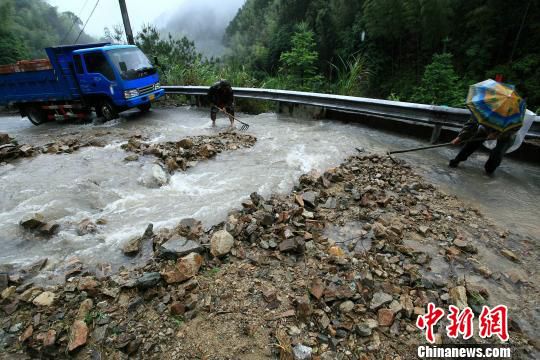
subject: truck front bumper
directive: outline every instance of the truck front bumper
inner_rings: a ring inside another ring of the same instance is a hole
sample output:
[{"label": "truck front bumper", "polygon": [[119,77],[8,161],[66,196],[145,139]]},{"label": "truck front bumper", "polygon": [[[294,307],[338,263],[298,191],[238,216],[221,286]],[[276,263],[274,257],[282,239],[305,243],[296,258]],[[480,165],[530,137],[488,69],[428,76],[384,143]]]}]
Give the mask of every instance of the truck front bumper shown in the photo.
[{"label": "truck front bumper", "polygon": [[149,102],[152,102],[160,98],[165,94],[165,90],[164,89],[160,89],[150,93],[130,99],[125,101],[125,106],[128,108],[132,108],[145,104]]}]

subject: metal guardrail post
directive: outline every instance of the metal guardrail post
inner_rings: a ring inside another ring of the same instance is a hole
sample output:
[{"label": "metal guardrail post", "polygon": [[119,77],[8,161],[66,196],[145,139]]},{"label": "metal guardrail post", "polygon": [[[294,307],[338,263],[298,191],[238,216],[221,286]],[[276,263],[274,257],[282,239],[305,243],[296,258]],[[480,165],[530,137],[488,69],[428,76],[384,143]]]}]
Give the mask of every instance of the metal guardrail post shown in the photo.
[{"label": "metal guardrail post", "polygon": [[435,124],[433,128],[433,129],[430,142],[431,144],[435,144],[438,140],[440,136],[442,128],[442,125],[440,124]]}]

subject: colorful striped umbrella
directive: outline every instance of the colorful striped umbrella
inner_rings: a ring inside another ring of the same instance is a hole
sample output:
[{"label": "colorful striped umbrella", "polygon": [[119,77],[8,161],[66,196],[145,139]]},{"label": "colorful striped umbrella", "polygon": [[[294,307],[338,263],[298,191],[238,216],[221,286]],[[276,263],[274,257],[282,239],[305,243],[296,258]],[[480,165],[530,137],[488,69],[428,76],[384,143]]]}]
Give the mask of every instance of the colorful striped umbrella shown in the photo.
[{"label": "colorful striped umbrella", "polygon": [[491,79],[470,86],[466,104],[479,123],[502,132],[521,127],[522,125],[526,109],[526,103],[516,92],[514,86],[500,83]]}]

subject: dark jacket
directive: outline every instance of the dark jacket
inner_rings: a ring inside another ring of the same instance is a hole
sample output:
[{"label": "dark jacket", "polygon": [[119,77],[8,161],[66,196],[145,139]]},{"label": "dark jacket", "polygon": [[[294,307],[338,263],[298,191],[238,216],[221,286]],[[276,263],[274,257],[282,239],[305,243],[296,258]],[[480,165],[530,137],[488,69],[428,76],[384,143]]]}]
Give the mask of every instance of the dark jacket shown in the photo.
[{"label": "dark jacket", "polygon": [[234,94],[231,85],[225,81],[221,81],[216,83],[209,89],[208,93],[208,97],[211,103],[219,107],[229,106],[233,105],[234,99]]},{"label": "dark jacket", "polygon": [[475,118],[471,116],[468,122],[464,126],[460,132],[458,136],[462,141],[466,141],[475,138],[485,138],[490,135],[494,133],[501,134],[497,136],[497,140],[503,140],[512,138],[516,133],[520,129],[515,129],[501,133],[497,130],[480,124]]}]

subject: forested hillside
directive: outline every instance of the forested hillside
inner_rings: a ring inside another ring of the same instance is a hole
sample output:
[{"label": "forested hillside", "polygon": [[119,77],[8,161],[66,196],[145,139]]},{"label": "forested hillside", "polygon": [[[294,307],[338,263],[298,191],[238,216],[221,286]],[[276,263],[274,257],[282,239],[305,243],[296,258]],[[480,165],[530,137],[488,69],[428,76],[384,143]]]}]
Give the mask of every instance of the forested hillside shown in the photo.
[{"label": "forested hillside", "polygon": [[[59,13],[56,8],[41,0],[0,0],[0,64],[12,63],[19,60],[45,57],[44,47],[73,43],[79,35],[83,22],[74,14],[70,12]],[[95,41],[96,40],[83,33],[78,40],[79,44]]]},{"label": "forested hillside", "polygon": [[313,38],[318,74],[324,76],[324,81],[314,81],[312,85],[322,91],[334,90],[333,84],[341,80],[339,71],[348,70],[360,60],[362,79],[370,78],[365,85],[358,87],[358,94],[451,105],[462,102],[469,84],[502,74],[506,82],[516,84],[523,95],[528,98],[529,105],[540,106],[540,2],[529,0],[519,2],[503,0],[248,0],[226,30],[226,42],[231,50],[232,61],[244,64],[260,79],[286,76],[288,69],[282,55],[295,47],[295,33]]}]

